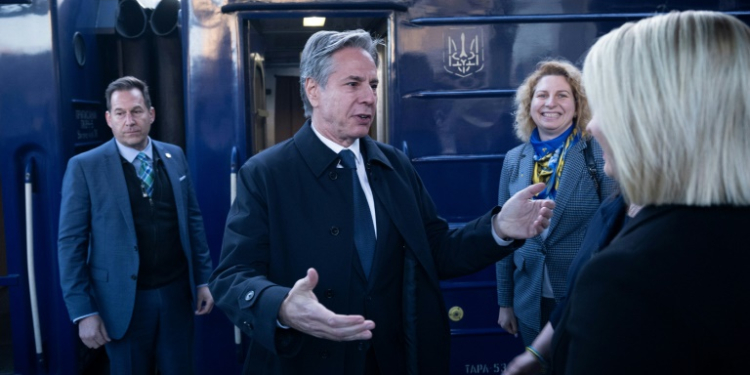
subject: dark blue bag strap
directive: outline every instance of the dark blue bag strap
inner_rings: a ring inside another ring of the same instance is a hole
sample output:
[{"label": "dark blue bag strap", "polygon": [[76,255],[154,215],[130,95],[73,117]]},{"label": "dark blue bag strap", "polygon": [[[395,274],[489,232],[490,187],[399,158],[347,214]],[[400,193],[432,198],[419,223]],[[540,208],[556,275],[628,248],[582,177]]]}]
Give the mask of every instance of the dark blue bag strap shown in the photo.
[{"label": "dark blue bag strap", "polygon": [[586,140],[586,146],[584,150],[584,155],[587,168],[591,176],[594,181],[596,190],[599,194],[599,188],[598,175],[596,165],[596,161],[593,153],[593,149],[590,138],[589,140]]}]

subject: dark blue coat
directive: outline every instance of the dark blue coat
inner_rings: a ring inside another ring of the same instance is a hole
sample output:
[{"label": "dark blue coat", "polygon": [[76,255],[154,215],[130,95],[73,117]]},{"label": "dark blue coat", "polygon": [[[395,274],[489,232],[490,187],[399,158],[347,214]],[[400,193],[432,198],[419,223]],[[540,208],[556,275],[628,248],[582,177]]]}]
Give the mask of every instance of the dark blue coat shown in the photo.
[{"label": "dark blue coat", "polygon": [[580,248],[569,269],[567,278],[568,282],[567,291],[562,296],[550,317],[550,322],[553,328],[557,325],[568,301],[568,292],[572,291],[574,287],[575,281],[581,268],[597,253],[607,246],[619,232],[626,218],[627,206],[622,195],[617,194],[605,200],[592,218],[590,222]]},{"label": "dark blue coat", "polygon": [[[383,209],[378,212],[378,243],[399,244],[384,250],[380,244],[376,253],[386,251],[400,260],[391,264],[375,261],[371,277],[376,286],[368,285],[365,311],[352,301],[363,299],[351,286],[360,280],[353,241],[352,176],[337,169],[338,156],[315,136],[308,121],[294,137],[249,159],[239,171],[237,197],[228,216],[220,263],[211,278],[210,287],[217,304],[251,339],[245,373],[328,374],[347,374],[352,369],[346,348],[351,344],[316,339],[296,331],[277,329],[276,321],[281,302],[296,281],[305,276],[307,268],[314,267],[321,277],[315,291],[320,302],[335,313],[376,315],[374,337],[390,337],[393,351],[401,347],[401,353],[390,353],[387,346],[376,352],[379,358],[402,358],[399,369],[424,374],[448,374],[450,329],[438,280],[467,274],[481,269],[504,257],[524,242],[519,240],[514,246],[499,247],[491,236],[491,212],[457,230],[449,230],[447,223],[437,215],[435,206],[408,158],[394,148],[366,137],[359,140],[376,204]],[[390,238],[382,238],[381,222],[389,218]]]},{"label": "dark blue coat", "polygon": [[745,233],[750,224],[750,207],[665,205],[645,207],[627,223],[610,245],[592,258],[581,270],[565,311],[554,333],[552,362],[554,374],[613,374],[747,374],[747,354],[750,349],[750,324],[745,307],[750,305],[750,275],[747,270],[750,259]]}]

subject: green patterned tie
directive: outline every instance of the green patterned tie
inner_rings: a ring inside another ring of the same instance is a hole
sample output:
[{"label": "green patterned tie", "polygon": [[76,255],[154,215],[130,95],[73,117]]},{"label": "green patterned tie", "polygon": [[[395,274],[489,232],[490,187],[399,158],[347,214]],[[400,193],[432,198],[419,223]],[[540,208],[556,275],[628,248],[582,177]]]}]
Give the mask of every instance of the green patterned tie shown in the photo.
[{"label": "green patterned tie", "polygon": [[144,191],[150,197],[152,197],[154,176],[153,175],[153,169],[149,160],[147,156],[142,152],[137,155],[137,158],[140,162],[140,167],[138,173],[139,180],[141,179]]}]

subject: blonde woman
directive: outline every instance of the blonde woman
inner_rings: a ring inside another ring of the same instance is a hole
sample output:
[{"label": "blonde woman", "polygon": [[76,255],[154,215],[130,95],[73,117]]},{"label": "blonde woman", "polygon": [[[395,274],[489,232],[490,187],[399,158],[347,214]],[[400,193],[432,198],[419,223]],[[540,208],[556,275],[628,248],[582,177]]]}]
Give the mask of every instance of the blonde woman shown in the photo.
[{"label": "blonde woman", "polygon": [[747,170],[750,153],[750,28],[734,17],[720,13],[688,11],[657,16],[624,25],[601,38],[591,49],[584,66],[584,80],[595,118],[588,128],[604,148],[605,169],[618,180],[625,198],[644,207],[625,227],[616,239],[582,269],[553,340],[553,366],[556,374],[747,374],[750,328],[744,307],[750,305],[750,252],[745,233],[750,226],[750,174]]}]

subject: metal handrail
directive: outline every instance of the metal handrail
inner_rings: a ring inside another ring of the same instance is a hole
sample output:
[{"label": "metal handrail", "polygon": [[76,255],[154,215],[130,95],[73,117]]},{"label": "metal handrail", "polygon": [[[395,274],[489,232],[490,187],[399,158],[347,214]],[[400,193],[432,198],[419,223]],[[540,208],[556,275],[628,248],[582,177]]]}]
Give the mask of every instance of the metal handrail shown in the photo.
[{"label": "metal handrail", "polygon": [[27,162],[25,172],[24,182],[25,188],[26,244],[27,266],[29,289],[35,347],[37,359],[37,365],[44,369],[44,358],[42,346],[41,331],[39,319],[39,314],[34,261],[34,242],[33,219],[33,167],[34,161],[32,159]]},{"label": "metal handrail", "polygon": [[[237,174],[239,163],[238,152],[236,147],[233,147],[232,149],[230,165],[230,205],[233,204],[236,197],[237,189]],[[241,347],[242,343],[242,338],[240,328],[234,325],[234,340],[236,347],[236,354],[239,363],[242,359],[242,351]]]}]

